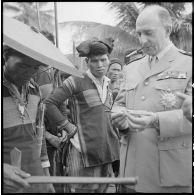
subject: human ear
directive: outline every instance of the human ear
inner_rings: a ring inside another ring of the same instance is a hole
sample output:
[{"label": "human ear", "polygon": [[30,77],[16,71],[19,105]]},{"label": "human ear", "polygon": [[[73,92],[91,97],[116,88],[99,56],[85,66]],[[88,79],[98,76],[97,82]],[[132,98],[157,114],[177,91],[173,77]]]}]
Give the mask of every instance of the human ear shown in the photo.
[{"label": "human ear", "polygon": [[9,56],[7,53],[3,53],[3,62],[6,62],[8,60]]},{"label": "human ear", "polygon": [[171,26],[168,26],[165,28],[167,36],[169,37],[172,31],[172,30]]},{"label": "human ear", "polygon": [[89,63],[89,59],[87,58],[85,58],[85,62],[86,62],[88,68],[90,68]]}]

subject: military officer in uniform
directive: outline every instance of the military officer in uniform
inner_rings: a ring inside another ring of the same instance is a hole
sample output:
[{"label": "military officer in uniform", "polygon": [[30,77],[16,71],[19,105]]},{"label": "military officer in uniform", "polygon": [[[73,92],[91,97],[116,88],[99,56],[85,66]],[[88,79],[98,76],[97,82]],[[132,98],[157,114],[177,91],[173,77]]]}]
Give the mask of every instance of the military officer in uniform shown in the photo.
[{"label": "military officer in uniform", "polygon": [[125,107],[125,111],[119,111],[112,114],[112,122],[120,131],[123,134],[121,142],[121,155],[120,159],[121,163],[120,172],[121,177],[133,177],[138,176],[138,184],[134,187],[126,185],[121,186],[121,192],[172,193],[192,192],[192,128],[191,124],[184,116],[181,107],[183,102],[181,98],[177,97],[176,93],[181,92],[191,96],[192,92],[191,84],[192,72],[192,58],[174,46],[170,40],[170,36],[172,25],[171,18],[168,11],[164,8],[158,5],[152,5],[145,8],[138,17],[136,23],[136,30],[139,36],[141,44],[143,45],[144,51],[147,55],[141,59],[133,62],[129,65],[125,67],[125,80],[124,85],[117,96],[115,106]]}]

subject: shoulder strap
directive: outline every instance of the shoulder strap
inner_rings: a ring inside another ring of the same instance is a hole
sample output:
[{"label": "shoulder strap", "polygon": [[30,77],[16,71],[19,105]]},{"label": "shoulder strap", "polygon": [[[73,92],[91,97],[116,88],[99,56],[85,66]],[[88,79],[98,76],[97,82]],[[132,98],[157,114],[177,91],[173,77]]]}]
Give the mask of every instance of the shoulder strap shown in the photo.
[{"label": "shoulder strap", "polygon": [[185,55],[192,56],[192,53],[190,52],[179,49],[179,52]]}]

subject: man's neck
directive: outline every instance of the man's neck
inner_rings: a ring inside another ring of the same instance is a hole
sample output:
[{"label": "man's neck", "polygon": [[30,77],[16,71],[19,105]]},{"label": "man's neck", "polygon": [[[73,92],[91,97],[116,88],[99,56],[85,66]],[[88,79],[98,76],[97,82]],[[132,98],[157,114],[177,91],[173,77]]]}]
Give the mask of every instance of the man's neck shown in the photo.
[{"label": "man's neck", "polygon": [[161,50],[162,51],[160,51],[155,55],[157,56],[161,55],[166,49],[172,45],[172,42],[169,40],[167,40]]},{"label": "man's neck", "polygon": [[97,81],[102,85],[103,85],[104,80],[104,76],[100,77],[97,77],[92,74],[90,70],[87,70],[87,74],[91,75],[91,77]]},{"label": "man's neck", "polygon": [[99,78],[95,77],[103,86],[104,78],[103,77]]}]

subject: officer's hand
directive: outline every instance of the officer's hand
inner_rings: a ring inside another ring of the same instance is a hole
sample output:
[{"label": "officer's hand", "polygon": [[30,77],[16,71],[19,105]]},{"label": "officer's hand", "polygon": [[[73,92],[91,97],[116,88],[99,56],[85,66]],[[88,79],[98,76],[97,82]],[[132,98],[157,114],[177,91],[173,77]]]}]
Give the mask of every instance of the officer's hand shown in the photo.
[{"label": "officer's hand", "polygon": [[25,178],[30,177],[30,174],[27,173],[14,166],[4,163],[3,165],[4,179],[3,177],[4,192],[8,193],[12,193],[21,192],[22,189],[30,187],[30,186],[26,180],[25,182]]},{"label": "officer's hand", "polygon": [[112,124],[116,127],[121,130],[126,129],[129,127],[128,122],[128,118],[126,113],[124,112],[120,112],[122,113],[112,113],[111,116],[112,120]]},{"label": "officer's hand", "polygon": [[181,108],[182,108],[184,116],[191,122],[192,122],[192,96],[187,95],[179,92],[177,92],[176,95],[183,100],[183,103]]},{"label": "officer's hand", "polygon": [[129,121],[129,125],[130,129],[143,130],[146,128],[152,127],[152,123],[154,122],[155,114],[156,113],[148,112],[147,115],[145,111],[145,114],[135,115],[129,113],[128,116]]}]

